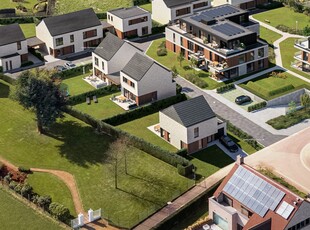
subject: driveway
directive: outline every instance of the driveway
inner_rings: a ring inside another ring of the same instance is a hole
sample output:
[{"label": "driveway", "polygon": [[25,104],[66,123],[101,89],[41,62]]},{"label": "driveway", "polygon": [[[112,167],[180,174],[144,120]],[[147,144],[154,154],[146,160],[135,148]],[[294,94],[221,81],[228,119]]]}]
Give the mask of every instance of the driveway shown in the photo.
[{"label": "driveway", "polygon": [[[222,96],[227,99],[233,103],[235,103],[236,96],[237,97],[242,95],[248,95],[245,93],[242,91],[238,89],[233,89],[221,94],[221,96]],[[251,97],[252,96],[250,95],[247,96],[250,96],[252,100],[251,102],[245,103],[241,105],[237,105],[241,108],[247,111],[247,109],[249,106],[259,102],[260,101],[256,101],[255,98]]]}]

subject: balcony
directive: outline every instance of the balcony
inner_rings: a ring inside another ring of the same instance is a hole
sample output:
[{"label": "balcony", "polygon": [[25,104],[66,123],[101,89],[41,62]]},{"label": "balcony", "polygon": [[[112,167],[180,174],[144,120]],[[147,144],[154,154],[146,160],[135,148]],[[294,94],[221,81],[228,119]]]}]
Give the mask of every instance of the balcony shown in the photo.
[{"label": "balcony", "polygon": [[294,54],[294,59],[307,63],[308,61],[308,56],[304,55],[303,57],[303,52],[301,51],[299,51]]},{"label": "balcony", "polygon": [[217,71],[215,72],[222,72],[226,70],[228,67],[229,69],[229,67],[227,63],[228,62],[223,61],[223,62],[212,61],[214,62],[210,62],[209,67],[214,69],[215,70]]},{"label": "balcony", "polygon": [[300,48],[310,50],[310,43],[309,38],[304,38],[302,39],[297,39],[295,42],[295,44],[296,48]]},{"label": "balcony", "polygon": [[205,57],[202,52],[198,51],[197,53],[193,53],[188,56],[191,58],[193,58],[198,61],[198,62],[206,60],[205,59]]}]

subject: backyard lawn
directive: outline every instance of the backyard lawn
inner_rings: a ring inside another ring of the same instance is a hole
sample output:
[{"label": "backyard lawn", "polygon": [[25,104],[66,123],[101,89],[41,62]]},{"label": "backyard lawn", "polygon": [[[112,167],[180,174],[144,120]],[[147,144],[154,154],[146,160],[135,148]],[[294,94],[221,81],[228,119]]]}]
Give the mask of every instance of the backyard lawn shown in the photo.
[{"label": "backyard lawn", "polygon": [[270,22],[269,24],[274,27],[278,25],[285,25],[291,28],[296,28],[296,20],[297,22],[297,27],[298,29],[302,29],[308,25],[310,25],[309,17],[306,15],[301,13],[297,13],[295,12],[291,9],[287,7],[282,7],[275,9],[266,11],[262,13],[256,14],[253,15],[254,18],[263,22],[265,22],[265,20],[269,20]]},{"label": "backyard lawn", "polygon": [[155,134],[146,127],[148,127],[159,123],[159,113],[155,113],[150,115],[119,125],[118,128],[122,129],[130,133],[147,141],[155,145],[162,147],[162,148],[172,152],[176,152],[177,150],[176,148],[169,143],[164,140],[160,137]]},{"label": "backyard lawn", "polygon": [[160,63],[170,69],[175,65],[175,66],[178,70],[179,75],[183,77],[187,74],[191,74],[194,73],[197,75],[206,82],[207,82],[208,86],[206,89],[213,89],[218,87],[222,85],[224,85],[224,83],[219,83],[209,77],[209,73],[201,70],[202,71],[195,71],[191,68],[188,66],[190,66],[190,62],[188,60],[184,60],[182,63],[182,67],[180,66],[178,61],[177,60],[177,54],[174,53],[170,51],[169,50],[166,56],[158,56],[156,52],[159,45],[164,41],[165,41],[165,37],[160,39],[154,40],[149,48],[146,53],[146,54]]},{"label": "backyard lawn", "polygon": [[[14,2],[11,0],[1,0],[0,3],[0,9],[13,8],[14,8],[19,4],[18,2]],[[21,4],[24,6],[28,9],[28,12],[32,12],[33,8],[33,6],[37,3],[39,2],[36,0],[28,0],[26,1],[25,1]]]},{"label": "backyard lawn", "polygon": [[[15,102],[7,98],[9,87],[1,81],[0,88],[0,113],[1,117],[0,124],[0,155],[14,164],[26,167],[32,167],[63,170],[74,175],[85,210],[103,208],[103,216],[119,226],[130,228],[177,196],[185,191],[192,185],[193,181],[178,175],[177,169],[135,148],[119,145],[123,149],[116,148],[117,144],[113,143],[110,137],[103,134],[97,135],[93,128],[78,120],[68,115],[51,127],[45,135],[38,135],[33,114],[25,110]],[[128,175],[125,171],[124,157],[118,156],[117,179],[117,189],[115,185],[115,161],[110,156],[122,155],[126,153]]]},{"label": "backyard lawn", "polygon": [[140,5],[138,6],[150,12],[152,12],[152,4],[150,3],[148,3],[146,4]]},{"label": "backyard lawn", "polygon": [[294,54],[298,51],[299,51],[298,49],[294,47],[294,43],[296,39],[297,38],[288,38],[280,43],[280,47],[281,53],[282,63],[284,67],[292,71],[309,79],[310,79],[310,74],[300,71],[292,67],[291,68],[291,63],[294,62]]},{"label": "backyard lawn", "polygon": [[95,88],[81,78],[85,77],[89,75],[89,73],[86,73],[86,74],[73,77],[67,78],[62,81],[62,84],[68,86],[68,90],[71,97],[72,96],[76,95],[90,91],[95,90]]},{"label": "backyard lawn", "polygon": [[260,38],[264,40],[269,44],[273,44],[274,42],[282,37],[283,36],[279,34],[266,28],[262,26],[260,26]]},{"label": "backyard lawn", "polygon": [[[263,75],[244,83],[239,85],[239,86],[244,88],[249,91],[266,100],[270,100],[272,99],[296,90],[303,87],[304,86],[309,88],[310,90],[310,84],[288,73],[285,72],[283,73],[286,77],[287,78],[275,77],[270,76],[270,73],[266,74]],[[288,87],[288,89],[284,89],[284,87]]]},{"label": "backyard lawn", "polygon": [[[126,111],[123,109],[111,100],[109,99],[111,98],[113,94],[110,94],[105,96],[101,97],[98,98],[98,103],[94,103],[92,100],[90,105],[89,105],[85,102],[75,105],[74,108],[84,113],[86,113],[94,117],[94,118],[102,120],[124,112]],[[116,96],[120,93],[115,93]]]},{"label": "backyard lawn", "polygon": [[125,7],[129,7],[133,5],[131,0],[115,0],[111,1],[95,0],[74,0],[76,1],[68,0],[57,0],[56,5],[56,13],[59,14],[63,14],[80,10],[85,9],[91,7],[96,11],[94,12],[102,13],[115,8]]},{"label": "backyard lawn", "polygon": [[28,183],[33,187],[33,191],[41,196],[44,195],[48,195],[52,198],[52,202],[57,202],[64,205],[65,206],[69,209],[72,216],[77,216],[70,191],[64,182],[62,181],[57,177],[51,174],[47,173],[33,172],[33,173],[28,175],[27,180]]},{"label": "backyard lawn", "polygon": [[28,23],[24,24],[19,24],[26,38],[28,38],[36,36],[35,28],[35,24],[33,23]]},{"label": "backyard lawn", "polygon": [[10,194],[6,191],[4,191],[0,186],[0,213],[1,213],[0,217],[1,229],[24,229],[41,230],[43,225],[45,230],[53,230],[64,229],[55,222],[45,217],[15,198]]}]

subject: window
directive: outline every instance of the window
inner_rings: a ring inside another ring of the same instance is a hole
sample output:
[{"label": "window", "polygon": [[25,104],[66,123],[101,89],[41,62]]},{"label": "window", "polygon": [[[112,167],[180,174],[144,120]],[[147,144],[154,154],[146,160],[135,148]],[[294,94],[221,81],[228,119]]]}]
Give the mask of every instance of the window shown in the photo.
[{"label": "window", "polygon": [[199,135],[199,127],[195,127],[197,128],[194,128],[194,138],[197,138]]},{"label": "window", "polygon": [[186,7],[188,8],[184,8],[182,9],[176,10],[176,16],[180,16],[191,13],[190,7]]},{"label": "window", "polygon": [[95,65],[98,66],[99,64],[98,59],[99,58],[95,57]]},{"label": "window", "polygon": [[248,64],[247,65],[247,73],[249,73],[253,71],[254,71],[254,63],[253,62]]},{"label": "window", "polygon": [[17,50],[21,50],[21,42],[19,40],[17,43]]},{"label": "window", "polygon": [[193,9],[195,9],[203,7],[208,6],[208,1],[204,2],[203,2],[196,4],[193,5]]},{"label": "window", "polygon": [[102,68],[104,71],[105,66],[103,61],[102,64]]},{"label": "window", "polygon": [[113,16],[111,16],[111,21],[113,21]]},{"label": "window", "polygon": [[194,49],[194,44],[192,42],[188,41],[188,49],[193,51]]},{"label": "window", "polygon": [[146,16],[143,17],[134,19],[128,21],[128,25],[132,25],[148,21],[148,17]]},{"label": "window", "polygon": [[123,82],[127,83],[127,78],[123,77]]},{"label": "window", "polygon": [[228,230],[228,222],[220,216],[214,212],[213,213],[213,219],[214,223],[220,227],[220,228],[224,230]]},{"label": "window", "polygon": [[238,60],[239,64],[241,64],[245,62],[245,54],[243,54],[239,56]]},{"label": "window", "polygon": [[83,32],[83,39],[85,39],[97,36],[97,30],[96,29],[92,30]]},{"label": "window", "polygon": [[74,41],[74,35],[72,35],[74,34],[70,35],[70,42],[73,43]]},{"label": "window", "polygon": [[135,84],[132,82],[130,82],[130,86],[134,88],[135,88]]},{"label": "window", "polygon": [[175,42],[175,33],[173,33],[173,42]]},{"label": "window", "polygon": [[183,40],[181,36],[180,39],[180,45],[183,46]]},{"label": "window", "polygon": [[258,63],[258,69],[260,69],[264,68],[264,61],[263,60],[259,60]]},{"label": "window", "polygon": [[63,45],[63,38],[62,37],[60,38],[56,38],[56,46],[60,46]]},{"label": "window", "polygon": [[108,20],[110,20],[110,15],[108,13]]},{"label": "window", "polygon": [[260,48],[259,50],[258,48],[258,56],[259,58],[264,57],[264,48]]},{"label": "window", "polygon": [[254,60],[254,51],[252,51],[251,53],[250,51],[249,60],[250,61]]}]

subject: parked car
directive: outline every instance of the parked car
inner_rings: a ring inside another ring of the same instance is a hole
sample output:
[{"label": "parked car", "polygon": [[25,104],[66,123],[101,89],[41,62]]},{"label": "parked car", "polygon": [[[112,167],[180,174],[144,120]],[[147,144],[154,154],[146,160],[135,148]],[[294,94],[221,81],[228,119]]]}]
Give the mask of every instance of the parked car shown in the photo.
[{"label": "parked car", "polygon": [[72,69],[76,67],[76,65],[71,62],[68,62],[64,64],[64,67],[68,69]]},{"label": "parked car", "polygon": [[224,135],[221,138],[220,136],[220,141],[230,152],[234,152],[234,153],[238,151],[239,149],[238,147],[228,136]]},{"label": "parked car", "polygon": [[249,96],[245,95],[240,95],[242,96],[238,96],[235,100],[235,103],[239,105],[241,105],[247,102],[251,102],[252,100]]},{"label": "parked car", "polygon": [[66,70],[67,69],[63,66],[58,65],[53,68],[58,72],[61,72]]},{"label": "parked car", "polygon": [[128,108],[129,110],[137,108],[137,104],[135,103],[128,105]]}]

